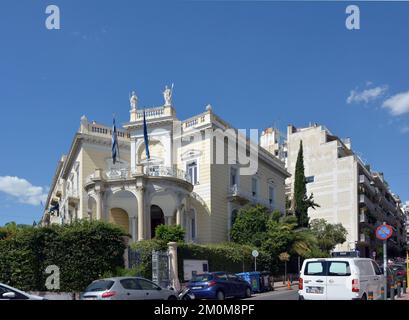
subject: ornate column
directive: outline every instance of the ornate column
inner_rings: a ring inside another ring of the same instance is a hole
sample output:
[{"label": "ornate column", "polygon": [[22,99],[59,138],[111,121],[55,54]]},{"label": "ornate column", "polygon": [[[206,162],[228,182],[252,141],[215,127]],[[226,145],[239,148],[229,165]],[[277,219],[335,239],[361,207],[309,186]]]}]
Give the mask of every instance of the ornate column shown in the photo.
[{"label": "ornate column", "polygon": [[180,289],[180,283],[178,277],[178,266],[177,247],[177,243],[175,242],[169,242],[168,244],[169,260],[169,276],[170,284],[175,290],[179,291]]},{"label": "ornate column", "polygon": [[167,225],[172,225],[172,217],[168,216],[165,216],[166,221],[165,219],[166,226]]},{"label": "ornate column", "polygon": [[145,238],[145,214],[144,195],[144,189],[143,187],[139,187],[138,189],[137,187],[137,197],[138,217],[138,241],[146,239]]},{"label": "ornate column", "polygon": [[100,221],[101,219],[102,221],[102,210],[103,212],[102,205],[103,201],[102,200],[102,191],[98,190],[96,194],[96,220]]},{"label": "ornate column", "polygon": [[176,225],[182,225],[181,209],[181,208],[179,205],[176,210]]},{"label": "ornate column", "polygon": [[136,225],[136,218],[135,216],[130,218],[131,226],[131,230],[132,242],[136,242],[137,238]]}]

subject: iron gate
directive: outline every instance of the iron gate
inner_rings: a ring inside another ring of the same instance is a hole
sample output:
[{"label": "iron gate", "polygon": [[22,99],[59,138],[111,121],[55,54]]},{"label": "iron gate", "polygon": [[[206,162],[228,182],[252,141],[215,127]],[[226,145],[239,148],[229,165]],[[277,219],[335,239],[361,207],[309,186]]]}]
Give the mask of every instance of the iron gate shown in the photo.
[{"label": "iron gate", "polygon": [[169,272],[169,255],[167,251],[152,251],[152,281],[159,285],[160,286],[165,288],[170,285]]}]

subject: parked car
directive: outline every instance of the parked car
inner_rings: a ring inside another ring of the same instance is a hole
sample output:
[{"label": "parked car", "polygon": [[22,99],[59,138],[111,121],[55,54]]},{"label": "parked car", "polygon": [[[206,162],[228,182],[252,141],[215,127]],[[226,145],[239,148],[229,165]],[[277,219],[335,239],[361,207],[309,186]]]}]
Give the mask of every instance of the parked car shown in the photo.
[{"label": "parked car", "polygon": [[47,300],[44,298],[39,296],[33,295],[27,293],[17,289],[4,284],[0,283],[0,300]]},{"label": "parked car", "polygon": [[139,277],[114,277],[94,281],[87,287],[81,296],[81,300],[177,300],[177,295],[175,291],[163,288],[162,288],[150,280]]},{"label": "parked car", "polygon": [[224,272],[209,272],[211,273],[198,274],[194,276],[190,282],[188,282],[187,286],[193,293],[196,299],[212,299],[223,300],[230,297],[239,298],[251,297],[252,291],[250,284],[236,275]]},{"label": "parked car", "polygon": [[366,258],[346,258],[306,259],[303,263],[300,274],[299,285],[299,296],[301,300],[305,299],[310,300],[353,300],[360,299],[365,300],[373,295],[373,299],[382,299],[381,289],[385,286],[383,283],[384,279],[383,272],[373,259]]}]

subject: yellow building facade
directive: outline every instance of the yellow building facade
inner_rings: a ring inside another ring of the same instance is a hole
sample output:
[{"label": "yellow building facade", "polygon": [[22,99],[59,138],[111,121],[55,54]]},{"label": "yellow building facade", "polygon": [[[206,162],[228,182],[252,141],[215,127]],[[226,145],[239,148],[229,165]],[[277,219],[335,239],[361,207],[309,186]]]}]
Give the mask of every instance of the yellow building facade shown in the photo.
[{"label": "yellow building facade", "polygon": [[[250,174],[241,169],[247,165],[238,158],[229,156],[237,153],[235,149],[240,143],[240,133],[215,114],[210,105],[201,113],[184,121],[180,121],[172,104],[170,90],[166,88],[164,94],[165,105],[151,108],[138,108],[138,97],[133,93],[130,99],[130,120],[118,131],[119,159],[114,165],[111,155],[112,128],[95,122],[91,122],[84,116],[67,155],[63,156],[59,162],[51,186],[43,218],[43,224],[56,224],[70,223],[77,219],[104,220],[120,225],[135,241],[154,238],[155,229],[159,224],[180,225],[186,230],[186,241],[200,243],[215,243],[229,240],[229,230],[240,208],[250,203],[263,205],[269,209],[285,213],[285,179],[289,177],[283,162],[255,143],[256,167]],[[143,110],[146,118],[150,158],[147,159],[144,135]],[[214,135],[216,131],[220,134],[222,143],[218,144]],[[246,146],[251,155],[252,142],[246,139]],[[220,155],[226,161],[220,162]]]}]

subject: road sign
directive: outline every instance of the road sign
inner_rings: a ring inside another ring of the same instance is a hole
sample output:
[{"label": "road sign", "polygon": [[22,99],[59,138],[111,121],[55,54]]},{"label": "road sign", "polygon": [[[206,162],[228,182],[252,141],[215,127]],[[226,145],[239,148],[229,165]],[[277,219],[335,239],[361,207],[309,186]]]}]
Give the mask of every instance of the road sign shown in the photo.
[{"label": "road sign", "polygon": [[385,240],[389,239],[392,235],[393,234],[393,230],[392,227],[386,224],[382,224],[384,225],[380,225],[376,230],[376,237],[381,240]]},{"label": "road sign", "polygon": [[252,252],[252,256],[255,258],[258,257],[259,253],[257,250],[253,250]]}]

